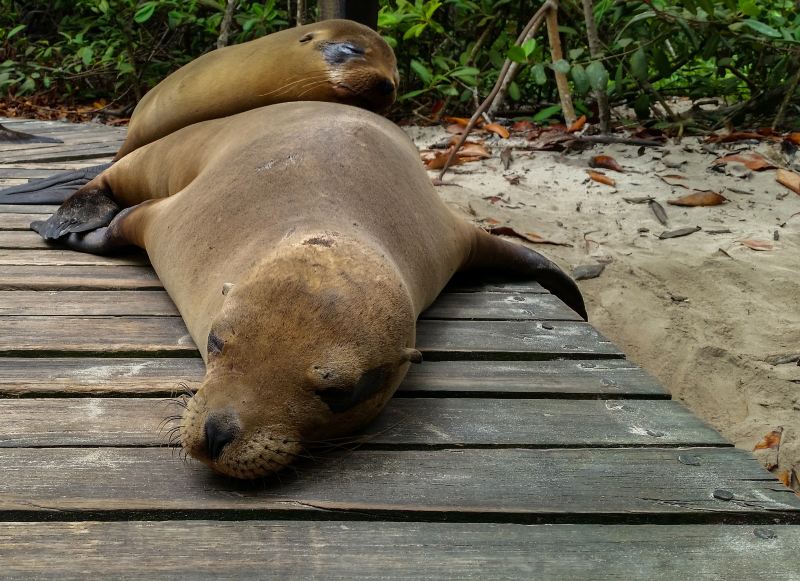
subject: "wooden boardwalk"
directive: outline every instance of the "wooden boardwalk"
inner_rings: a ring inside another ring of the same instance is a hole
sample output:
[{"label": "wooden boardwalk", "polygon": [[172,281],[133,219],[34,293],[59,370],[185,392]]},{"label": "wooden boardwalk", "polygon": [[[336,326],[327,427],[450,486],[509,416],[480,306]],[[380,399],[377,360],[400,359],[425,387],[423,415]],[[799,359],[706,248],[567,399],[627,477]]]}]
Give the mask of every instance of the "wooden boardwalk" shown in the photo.
[{"label": "wooden boardwalk", "polygon": [[[485,579],[489,578],[694,579],[799,579],[800,499],[766,472],[747,452],[736,449],[676,401],[614,346],[538,285],[454,283],[418,323],[418,343],[426,362],[413,368],[383,415],[367,430],[363,443],[304,463],[268,481],[241,483],[218,477],[196,462],[185,462],[165,443],[163,419],[178,381],[197,387],[203,373],[203,364],[180,318],[142,254],[105,258],[51,248],[26,227],[54,209],[46,206],[0,206],[0,509],[0,576],[19,578],[216,578],[220,577]],[[0,145],[0,186],[109,160],[125,131],[99,126],[0,119],[7,127],[62,138],[66,144]]]}]

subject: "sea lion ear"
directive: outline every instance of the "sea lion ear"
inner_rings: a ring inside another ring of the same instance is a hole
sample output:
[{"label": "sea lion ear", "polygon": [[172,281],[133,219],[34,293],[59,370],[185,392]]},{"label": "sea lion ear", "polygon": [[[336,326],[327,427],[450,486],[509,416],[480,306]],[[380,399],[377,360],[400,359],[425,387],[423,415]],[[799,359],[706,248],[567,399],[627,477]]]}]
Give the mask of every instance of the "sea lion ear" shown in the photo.
[{"label": "sea lion ear", "polygon": [[233,283],[226,282],[225,284],[224,282],[222,289],[222,293],[223,295],[227,295],[234,285]]},{"label": "sea lion ear", "polygon": [[423,357],[420,351],[411,348],[407,348],[403,350],[403,356],[400,362],[410,362],[415,364],[419,364],[423,361]]}]

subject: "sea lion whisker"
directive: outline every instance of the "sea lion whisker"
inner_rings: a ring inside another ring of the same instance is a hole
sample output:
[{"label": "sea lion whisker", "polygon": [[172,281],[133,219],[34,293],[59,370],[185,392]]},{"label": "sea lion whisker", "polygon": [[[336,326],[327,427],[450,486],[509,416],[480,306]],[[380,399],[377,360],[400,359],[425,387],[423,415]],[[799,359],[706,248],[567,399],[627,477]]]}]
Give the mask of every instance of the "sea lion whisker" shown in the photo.
[{"label": "sea lion whisker", "polygon": [[307,88],[302,92],[298,94],[298,97],[301,97],[313,89],[326,83],[328,81],[320,81],[312,85]]},{"label": "sea lion whisker", "polygon": [[297,84],[311,80],[315,80],[328,78],[328,71],[324,69],[322,70],[316,71],[312,74],[285,84],[267,93],[259,94],[260,97],[270,96],[274,94],[285,90]]}]

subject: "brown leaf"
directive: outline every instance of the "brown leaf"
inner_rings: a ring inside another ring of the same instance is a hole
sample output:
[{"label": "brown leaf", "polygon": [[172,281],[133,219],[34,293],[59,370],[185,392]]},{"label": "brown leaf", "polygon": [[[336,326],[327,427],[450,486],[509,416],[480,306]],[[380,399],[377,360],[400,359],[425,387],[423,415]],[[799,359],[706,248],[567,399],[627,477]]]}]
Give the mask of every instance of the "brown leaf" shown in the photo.
[{"label": "brown leaf", "polygon": [[668,174],[664,175],[658,176],[660,179],[669,185],[675,187],[675,186],[679,187],[688,188],[686,184],[681,182],[681,180],[686,180],[688,177],[677,174]]},{"label": "brown leaf", "polygon": [[521,120],[513,123],[511,127],[511,132],[521,132],[530,131],[536,129],[536,125],[531,122],[532,121],[526,120]]},{"label": "brown leaf", "polygon": [[567,129],[567,133],[574,133],[581,130],[585,126],[587,119],[585,115],[582,115],[572,123]]},{"label": "brown leaf", "polygon": [[612,186],[616,186],[616,181],[602,173],[590,170],[586,170],[592,180],[606,185]]},{"label": "brown leaf", "polygon": [[781,184],[798,194],[800,194],[800,175],[785,169],[778,169],[776,175],[776,180]]},{"label": "brown leaf", "polygon": [[742,164],[752,171],[762,171],[768,169],[774,169],[776,166],[760,155],[751,151],[750,153],[728,155],[715,160],[712,165],[721,165],[730,162],[737,162]]},{"label": "brown leaf", "polygon": [[719,135],[712,135],[705,139],[707,143],[725,143],[746,140],[773,140],[772,136],[766,136],[756,132],[747,132],[743,131],[739,132],[734,131],[727,134]]},{"label": "brown leaf", "polygon": [[606,155],[599,155],[591,158],[588,165],[593,168],[602,168],[624,173],[623,169],[613,157]]},{"label": "brown leaf", "polygon": [[664,208],[660,203],[653,199],[648,201],[648,205],[658,221],[664,226],[668,226],[668,217]]},{"label": "brown leaf", "polygon": [[473,157],[483,159],[491,157],[491,154],[485,144],[466,142],[458,152],[458,157]]},{"label": "brown leaf", "polygon": [[500,196],[485,196],[481,198],[488,201],[492,204],[496,204],[498,202],[503,201],[503,198]]},{"label": "brown leaf", "polygon": [[745,240],[741,240],[741,244],[753,250],[758,251],[765,251],[773,249],[773,245],[767,242],[753,239],[749,239]]},{"label": "brown leaf", "polygon": [[482,220],[486,223],[492,225],[500,224],[500,221],[496,219],[490,217],[488,217]]},{"label": "brown leaf", "polygon": [[[454,124],[460,125],[462,127],[466,127],[469,122],[469,118],[457,117],[447,116],[443,116],[443,120],[449,123]],[[480,119],[479,122],[480,124]]]},{"label": "brown leaf", "polygon": [[[429,170],[433,170],[440,169],[444,166],[452,151],[452,147],[445,150],[425,152],[421,153],[421,157],[425,167]],[[457,156],[451,164],[455,165],[463,163]]]},{"label": "brown leaf", "polygon": [[787,134],[784,139],[790,142],[795,145],[800,145],[800,132],[793,132],[788,134]]},{"label": "brown leaf", "polygon": [[514,237],[533,243],[540,244],[549,244],[563,246],[571,246],[570,244],[558,242],[546,239],[535,233],[520,233],[508,226],[496,226],[494,227],[484,227],[484,230],[494,235],[502,235]]},{"label": "brown leaf", "polygon": [[464,132],[464,127],[458,124],[450,124],[445,127],[446,132],[451,134],[460,135]]},{"label": "brown leaf", "polygon": [[671,231],[667,231],[663,232],[659,235],[659,239],[668,239],[686,236],[697,232],[702,229],[698,226],[693,227],[686,227]]},{"label": "brown leaf", "polygon": [[727,201],[726,198],[718,193],[711,191],[695,191],[694,193],[675,199],[668,200],[667,203],[672,205],[693,207],[698,206],[712,206],[719,205]]},{"label": "brown leaf", "polygon": [[760,442],[755,445],[752,451],[768,449],[779,449],[781,442],[783,427],[779,427],[765,435]]},{"label": "brown leaf", "polygon": [[486,124],[483,128],[488,131],[492,132],[498,135],[504,139],[508,138],[510,134],[508,130],[504,127],[496,123],[492,123]]}]

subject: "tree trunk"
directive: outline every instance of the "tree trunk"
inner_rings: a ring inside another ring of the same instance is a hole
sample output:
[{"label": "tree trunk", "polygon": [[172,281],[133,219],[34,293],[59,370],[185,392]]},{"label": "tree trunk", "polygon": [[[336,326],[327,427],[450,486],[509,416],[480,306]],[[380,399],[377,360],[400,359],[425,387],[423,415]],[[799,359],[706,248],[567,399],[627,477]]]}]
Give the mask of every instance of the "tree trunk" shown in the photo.
[{"label": "tree trunk", "polygon": [[[600,41],[594,16],[592,2],[591,0],[581,0],[583,9],[587,32],[587,37],[589,45],[591,58],[595,59],[601,57],[603,53],[602,43]],[[610,111],[606,89],[604,88],[594,92],[598,105],[600,121],[600,130],[604,133],[608,132],[610,124]]]}]

